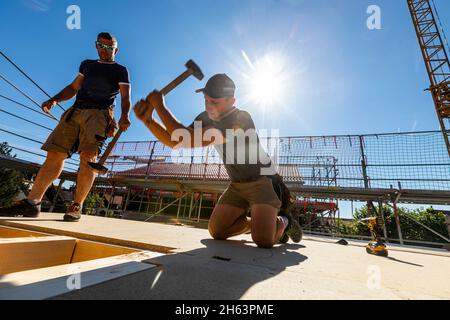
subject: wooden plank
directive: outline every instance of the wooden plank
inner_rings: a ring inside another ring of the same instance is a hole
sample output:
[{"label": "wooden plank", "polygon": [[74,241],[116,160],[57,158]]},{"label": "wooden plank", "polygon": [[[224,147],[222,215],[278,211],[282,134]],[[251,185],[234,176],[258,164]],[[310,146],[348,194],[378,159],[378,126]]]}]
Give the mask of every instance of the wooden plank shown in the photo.
[{"label": "wooden plank", "polygon": [[[38,300],[54,298],[75,290],[83,289],[129,275],[156,268],[153,264],[143,262],[143,261],[162,256],[161,254],[142,251],[142,252],[102,259],[71,264],[71,265],[58,266],[36,270],[27,271],[10,274],[0,278],[0,300],[15,300],[19,299],[28,300]],[[81,288],[76,288],[78,283]]]},{"label": "wooden plank", "polygon": [[9,273],[54,266],[59,265],[69,264],[71,260],[76,244],[76,239],[67,237],[54,237],[24,238],[0,239],[0,275],[9,274]]},{"label": "wooden plank", "polygon": [[110,257],[132,253],[137,251],[132,249],[118,246],[109,245],[93,242],[87,241],[77,240],[77,242],[71,263],[76,263],[91,260]]},{"label": "wooden plank", "polygon": [[0,239],[9,238],[15,238],[36,237],[46,237],[50,235],[42,233],[41,233],[24,230],[15,228],[5,227],[0,227]]}]

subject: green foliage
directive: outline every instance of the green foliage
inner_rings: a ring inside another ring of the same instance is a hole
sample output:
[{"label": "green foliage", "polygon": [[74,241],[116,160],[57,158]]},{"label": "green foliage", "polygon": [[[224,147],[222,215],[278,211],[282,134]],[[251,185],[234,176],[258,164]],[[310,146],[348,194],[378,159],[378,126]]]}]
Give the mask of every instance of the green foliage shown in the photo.
[{"label": "green foliage", "polygon": [[[8,168],[0,168],[0,206],[2,207],[11,205],[13,199],[19,191],[24,191],[25,193],[29,186],[24,182],[24,177],[22,173],[16,170]],[[12,150],[6,142],[0,144],[0,154],[15,158],[16,156],[11,154]]]},{"label": "green foliage", "polygon": [[[337,233],[345,235],[359,235],[360,233],[360,231],[358,229],[358,223],[353,222],[341,221],[340,222],[336,228],[336,233]],[[364,233],[363,233],[364,235],[366,234]]]},{"label": "green foliage", "polygon": [[2,142],[4,143],[0,143],[0,154],[15,158],[17,156],[11,154],[12,150],[11,146],[10,148],[7,142]]},{"label": "green foliage", "polygon": [[97,208],[101,208],[105,206],[104,199],[104,197],[97,193],[90,193],[87,197],[83,205],[83,211],[85,211],[87,213],[91,213],[92,210],[91,209]]},{"label": "green foliage", "polygon": [[[398,209],[400,220],[400,224],[403,238],[409,240],[415,240],[435,242],[443,242],[443,239],[434,234],[411,219],[412,218],[423,224],[444,236],[448,237],[448,233],[444,214],[431,208],[411,210],[399,207]],[[337,231],[342,234],[351,235],[370,235],[367,225],[359,220],[369,217],[377,216],[378,212],[369,212],[367,205],[360,209],[356,209],[354,213],[352,222],[341,222]],[[384,206],[383,209],[388,238],[399,238],[394,211],[390,206]]]}]

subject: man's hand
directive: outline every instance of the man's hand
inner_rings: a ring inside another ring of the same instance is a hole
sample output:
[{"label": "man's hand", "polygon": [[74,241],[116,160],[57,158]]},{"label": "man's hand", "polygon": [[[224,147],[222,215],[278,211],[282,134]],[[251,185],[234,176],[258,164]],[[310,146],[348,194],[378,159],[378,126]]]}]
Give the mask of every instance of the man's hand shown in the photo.
[{"label": "man's hand", "polygon": [[139,119],[145,123],[151,123],[153,120],[153,113],[156,107],[164,107],[164,96],[158,91],[154,91],[150,94],[149,94],[145,100],[143,99],[138,102],[134,107],[134,111],[138,119]]},{"label": "man's hand", "polygon": [[145,100],[141,100],[135,105],[134,109],[133,109],[138,119],[139,119],[145,123],[150,122],[153,120],[153,113],[154,109],[152,105]]},{"label": "man's hand", "polygon": [[128,115],[122,115],[120,119],[118,124],[120,129],[125,132],[125,131],[129,130],[128,129],[131,125],[131,123]]},{"label": "man's hand", "polygon": [[165,105],[164,98],[163,94],[160,92],[155,90],[147,96],[146,101],[150,104],[155,108],[158,107],[162,107]]},{"label": "man's hand", "polygon": [[58,103],[55,100],[51,99],[49,100],[48,100],[41,105],[41,109],[47,114],[50,114],[50,110]]}]

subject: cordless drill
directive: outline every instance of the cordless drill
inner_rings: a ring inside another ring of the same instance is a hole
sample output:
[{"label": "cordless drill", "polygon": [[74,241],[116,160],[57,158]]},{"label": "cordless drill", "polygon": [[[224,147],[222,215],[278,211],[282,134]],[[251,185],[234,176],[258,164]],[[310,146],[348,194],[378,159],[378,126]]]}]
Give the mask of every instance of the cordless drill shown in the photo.
[{"label": "cordless drill", "polygon": [[376,217],[369,217],[360,221],[366,222],[373,238],[373,241],[369,243],[366,247],[367,253],[379,256],[388,257],[388,251],[384,242],[382,239],[381,235],[382,221]]}]

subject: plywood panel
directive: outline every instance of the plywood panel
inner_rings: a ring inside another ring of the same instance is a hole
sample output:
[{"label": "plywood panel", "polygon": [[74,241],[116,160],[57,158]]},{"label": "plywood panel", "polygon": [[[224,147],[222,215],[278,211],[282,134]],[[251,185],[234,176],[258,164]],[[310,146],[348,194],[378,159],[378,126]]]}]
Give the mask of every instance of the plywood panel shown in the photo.
[{"label": "plywood panel", "polygon": [[0,227],[0,239],[9,238],[15,238],[36,237],[44,237],[49,235],[45,234],[30,231],[13,228],[4,227]]},{"label": "plywood panel", "polygon": [[103,258],[111,257],[120,255],[129,254],[137,251],[132,249],[117,246],[107,245],[99,243],[78,240],[76,245],[74,254],[71,262],[74,263],[81,262]]},{"label": "plywood panel", "polygon": [[41,237],[39,238],[26,238],[0,239],[0,275],[16,272],[60,265],[69,264],[73,254],[76,243],[76,239],[67,237]]},{"label": "plywood panel", "polygon": [[156,269],[156,265],[141,262],[154,258],[162,256],[161,254],[149,252],[139,252],[132,254],[72,264],[69,266],[58,266],[36,270],[32,270],[10,274],[0,277],[0,300],[5,300],[28,299],[36,300],[53,298],[57,296],[69,293],[76,288],[68,288],[67,282],[74,284],[70,279],[79,276],[81,288],[83,289],[101,284],[112,280],[148,270]]}]

